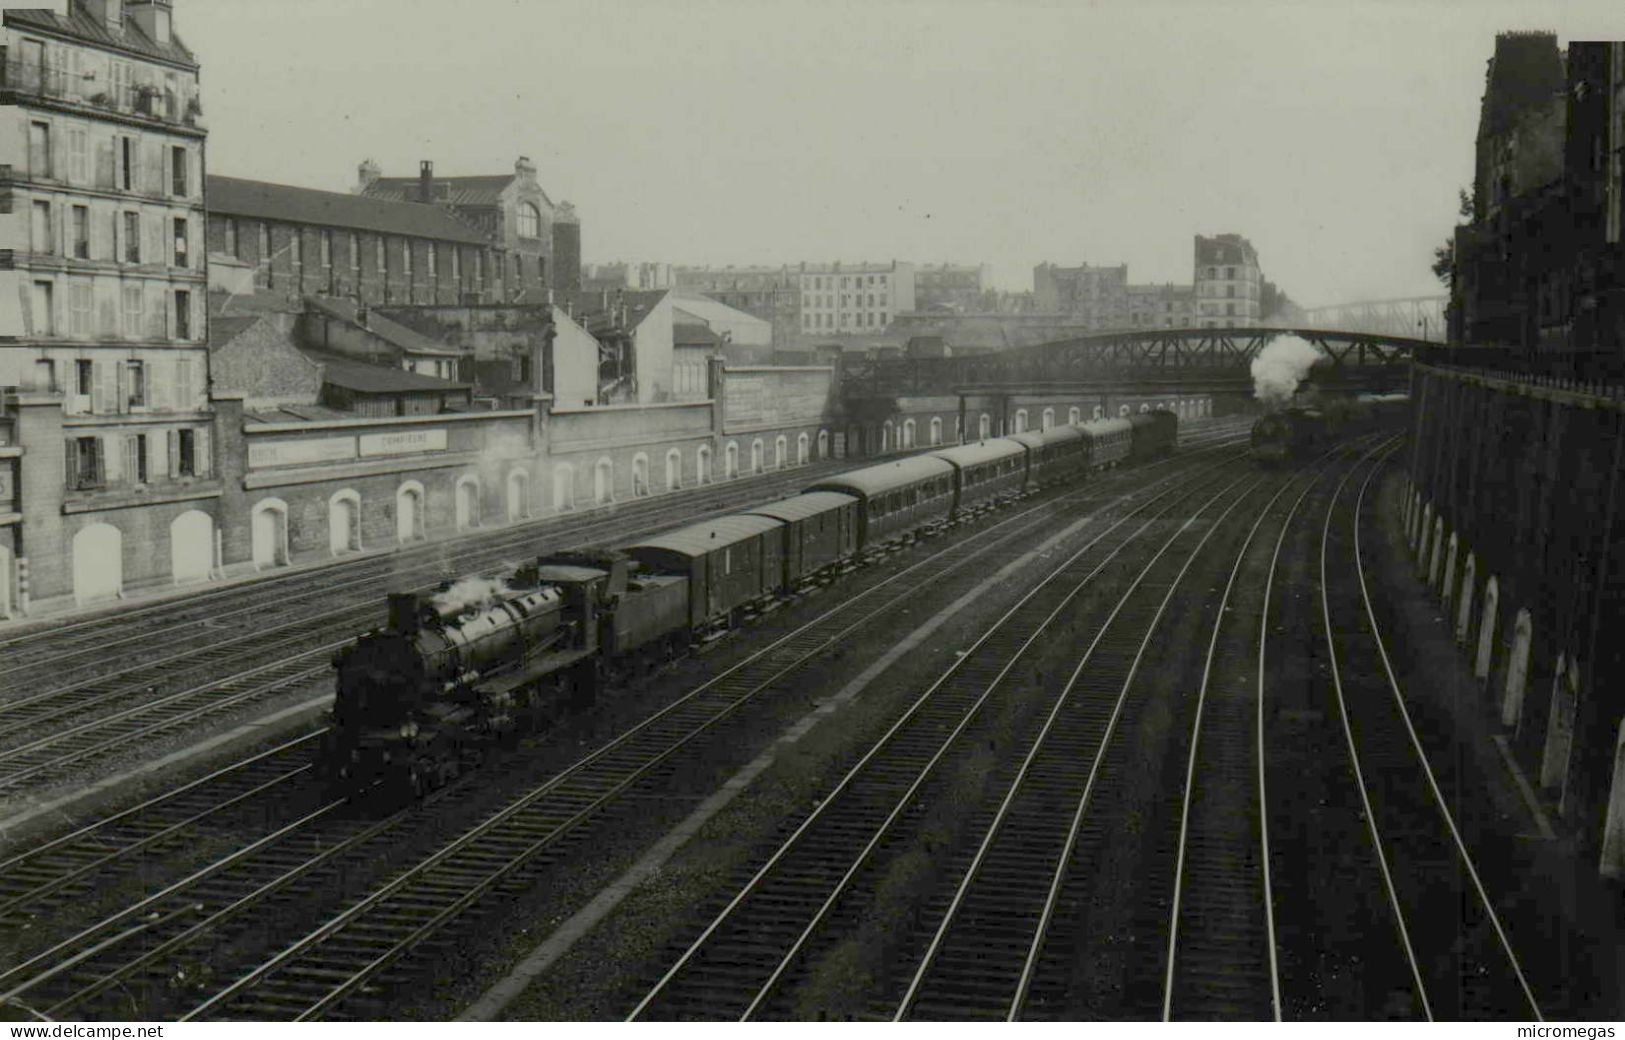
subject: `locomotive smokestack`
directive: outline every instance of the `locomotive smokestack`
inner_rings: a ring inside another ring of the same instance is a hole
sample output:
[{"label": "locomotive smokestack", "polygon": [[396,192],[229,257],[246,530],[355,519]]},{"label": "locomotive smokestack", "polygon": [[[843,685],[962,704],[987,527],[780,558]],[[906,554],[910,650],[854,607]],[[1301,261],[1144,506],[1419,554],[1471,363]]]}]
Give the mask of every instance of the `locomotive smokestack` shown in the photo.
[{"label": "locomotive smokestack", "polygon": [[419,630],[421,622],[421,604],[418,596],[413,593],[389,593],[388,598],[388,626],[392,630],[405,635],[413,635]]}]

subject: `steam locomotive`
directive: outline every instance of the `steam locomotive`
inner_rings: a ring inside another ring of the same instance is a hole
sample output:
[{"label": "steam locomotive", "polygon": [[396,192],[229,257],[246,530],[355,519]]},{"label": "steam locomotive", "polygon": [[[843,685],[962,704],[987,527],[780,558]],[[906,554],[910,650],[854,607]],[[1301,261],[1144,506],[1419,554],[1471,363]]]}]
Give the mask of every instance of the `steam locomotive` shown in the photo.
[{"label": "steam locomotive", "polygon": [[826,583],[867,556],[1024,494],[1033,487],[1077,478],[1092,471],[1168,453],[1177,442],[1177,417],[1161,411],[982,441],[886,462],[821,480],[800,495],[666,532],[617,550],[547,554],[493,575],[464,578],[428,594],[391,593],[386,627],[362,636],[335,656],[336,695],[315,761],[318,773],[339,793],[419,798],[476,764],[488,749],[533,726],[592,704],[607,678],[677,656],[693,644],[709,641],[795,591]]},{"label": "steam locomotive", "polygon": [[1404,423],[1408,416],[1409,398],[1405,393],[1324,399],[1310,404],[1301,403],[1267,413],[1254,422],[1251,433],[1251,457],[1262,466],[1278,466],[1305,461],[1336,439],[1377,429],[1393,428]]}]

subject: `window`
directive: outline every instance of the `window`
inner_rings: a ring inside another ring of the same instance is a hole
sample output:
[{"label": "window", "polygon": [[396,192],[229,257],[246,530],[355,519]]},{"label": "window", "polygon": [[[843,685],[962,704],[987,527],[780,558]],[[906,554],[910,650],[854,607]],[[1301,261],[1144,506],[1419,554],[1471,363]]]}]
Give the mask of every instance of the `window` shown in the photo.
[{"label": "window", "polygon": [[33,326],[38,335],[55,335],[53,283],[46,281],[35,281],[33,288]]},{"label": "window", "polygon": [[1226,316],[1235,316],[1235,304],[1227,304],[1226,307]]},{"label": "window", "polygon": [[149,481],[147,441],[146,434],[134,434],[127,439],[126,476],[131,482],[144,484]]},{"label": "window", "polygon": [[100,440],[97,436],[73,438],[67,442],[67,483],[70,488],[80,489],[103,487],[104,479]]},{"label": "window", "polygon": [[437,278],[438,264],[438,256],[439,248],[438,243],[430,243],[427,250],[427,273],[431,282]]},{"label": "window", "polygon": [[178,268],[185,268],[189,266],[188,233],[188,222],[186,218],[173,218],[174,260],[173,265]]},{"label": "window", "polygon": [[56,253],[54,230],[52,220],[50,203],[45,201],[34,201],[32,205],[33,225],[32,240],[34,253],[45,255],[51,255]]},{"label": "window", "polygon": [[88,135],[84,129],[72,129],[68,133],[69,155],[69,177],[75,183],[84,184],[89,182],[88,157]]},{"label": "window", "polygon": [[325,268],[331,268],[333,256],[331,231],[323,229],[320,234],[321,265]]},{"label": "window", "polygon": [[51,161],[50,136],[50,126],[42,122],[31,122],[29,128],[30,170],[34,175],[44,178],[49,178],[53,176]]},{"label": "window", "polygon": [[188,162],[187,151],[184,147],[176,146],[171,148],[171,170],[172,176],[171,191],[174,196],[186,196],[188,192]]},{"label": "window", "polygon": [[141,239],[140,226],[140,214],[135,212],[124,212],[124,259],[130,263],[141,263],[140,243]]},{"label": "window", "polygon": [[225,252],[235,258],[241,259],[239,244],[239,230],[236,220],[232,218],[226,218],[224,222]]},{"label": "window", "polygon": [[76,336],[89,337],[92,332],[93,292],[91,280],[79,278],[71,280],[69,284],[70,324],[70,333]]},{"label": "window", "polygon": [[60,390],[57,380],[56,366],[54,361],[50,359],[36,359],[35,364],[36,377],[35,388],[56,394]]},{"label": "window", "polygon": [[126,191],[133,190],[135,159],[135,142],[133,138],[121,136],[118,140],[119,145],[118,158],[119,169],[118,174],[118,186]]},{"label": "window", "polygon": [[460,282],[461,276],[461,268],[460,259],[461,251],[459,247],[453,246],[450,251],[451,265],[451,273],[453,281]]},{"label": "window", "polygon": [[190,319],[190,292],[186,290],[176,290],[174,294],[175,308],[175,338],[182,340],[191,340]]},{"label": "window", "polygon": [[359,236],[351,232],[348,237],[349,261],[353,276],[359,280],[361,267],[360,244]]},{"label": "window", "polygon": [[302,236],[302,229],[298,227],[293,227],[290,234],[289,249],[291,264],[296,268],[302,267],[303,261]]},{"label": "window", "polygon": [[175,406],[176,410],[184,411],[196,409],[195,392],[192,379],[192,358],[185,356],[176,357],[174,390]]},{"label": "window", "polygon": [[178,457],[175,465],[177,474],[184,477],[195,476],[197,471],[196,458],[196,432],[191,429],[182,429],[177,432]]},{"label": "window", "polygon": [[144,306],[142,288],[141,284],[125,284],[122,290],[125,331],[125,335],[130,338],[144,338],[143,326],[144,316]]},{"label": "window", "polygon": [[1232,281],[1235,277],[1235,267],[1226,267],[1225,272],[1225,278]]},{"label": "window", "polygon": [[402,240],[402,254],[403,258],[402,271],[406,278],[410,280],[413,273],[413,252],[411,240]]},{"label": "window", "polygon": [[130,409],[146,406],[146,391],[144,362],[137,360],[127,361],[127,376],[126,380],[127,400],[127,405]]},{"label": "window", "polygon": [[376,267],[379,272],[387,275],[388,268],[387,257],[387,241],[381,236],[376,242]]},{"label": "window", "polygon": [[537,238],[541,236],[541,222],[539,210],[533,205],[529,203],[521,203],[518,216],[518,232],[521,237],[532,238]]},{"label": "window", "polygon": [[260,222],[258,226],[258,260],[262,263],[267,263],[271,253],[271,236],[268,223]]},{"label": "window", "polygon": [[75,393],[79,396],[87,397],[91,396],[93,389],[93,361],[81,359],[75,361]]}]

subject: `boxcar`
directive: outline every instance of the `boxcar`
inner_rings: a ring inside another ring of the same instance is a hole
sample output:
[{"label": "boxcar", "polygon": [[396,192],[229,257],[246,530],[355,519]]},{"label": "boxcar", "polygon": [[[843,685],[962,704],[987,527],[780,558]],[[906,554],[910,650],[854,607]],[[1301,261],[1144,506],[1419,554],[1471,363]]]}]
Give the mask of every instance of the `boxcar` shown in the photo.
[{"label": "boxcar", "polygon": [[1132,446],[1133,425],[1127,418],[1092,420],[1079,427],[1089,444],[1089,465],[1091,469],[1103,469],[1129,458]]},{"label": "boxcar", "polygon": [[958,494],[954,504],[954,512],[973,508],[1006,491],[1020,491],[1027,479],[1027,447],[1009,438],[998,438],[936,451],[930,455],[951,463],[958,474],[957,484]]},{"label": "boxcar", "polygon": [[920,455],[829,477],[809,487],[807,492],[830,491],[848,495],[860,500],[857,512],[858,547],[860,551],[871,548],[929,523],[948,518],[953,506],[955,490],[955,468],[946,461],[929,455]]},{"label": "boxcar", "polygon": [[763,516],[738,515],[721,517],[669,531],[623,549],[626,553],[654,574],[685,575],[688,579],[688,622],[691,629],[702,633],[729,621],[739,608],[768,599],[783,587],[784,574],[782,522]]},{"label": "boxcar", "polygon": [[783,583],[786,588],[794,588],[806,583],[821,572],[855,555],[858,549],[858,525],[859,499],[849,494],[827,491],[813,491],[748,510],[747,515],[768,517],[782,522],[784,573]]},{"label": "boxcar", "polygon": [[1126,420],[1132,425],[1131,457],[1137,461],[1169,454],[1177,444],[1177,416],[1171,411],[1159,409],[1131,416]]},{"label": "boxcar", "polygon": [[1047,431],[1016,434],[1009,438],[1028,448],[1028,483],[1033,486],[1043,486],[1076,478],[1087,470],[1089,443],[1079,426],[1061,425]]}]

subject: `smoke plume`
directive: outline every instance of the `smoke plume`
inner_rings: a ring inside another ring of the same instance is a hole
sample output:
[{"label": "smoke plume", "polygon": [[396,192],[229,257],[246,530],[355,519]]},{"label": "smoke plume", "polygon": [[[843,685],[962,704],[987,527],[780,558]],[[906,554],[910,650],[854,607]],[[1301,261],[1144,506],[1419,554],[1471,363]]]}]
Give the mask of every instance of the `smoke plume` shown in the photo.
[{"label": "smoke plume", "polygon": [[442,616],[457,614],[473,609],[483,609],[511,591],[504,579],[470,576],[459,580],[446,589],[435,594],[431,599],[432,608]]},{"label": "smoke plume", "polygon": [[1255,397],[1269,407],[1278,407],[1289,401],[1310,368],[1322,356],[1316,348],[1302,338],[1290,334],[1274,338],[1251,362],[1250,371],[1255,384]]}]

